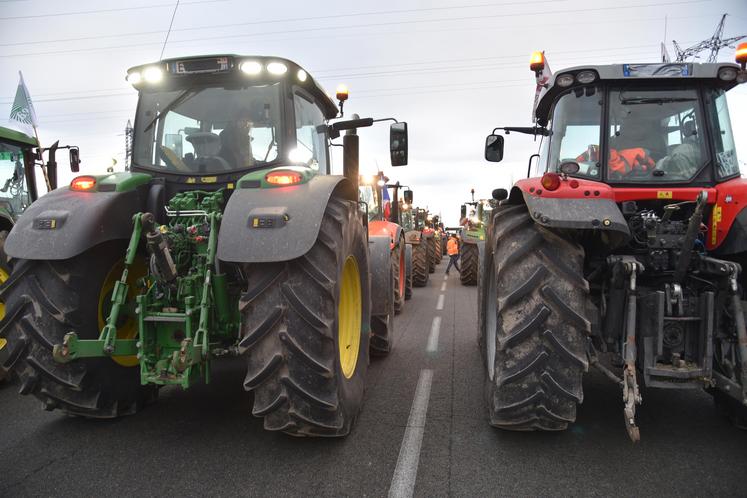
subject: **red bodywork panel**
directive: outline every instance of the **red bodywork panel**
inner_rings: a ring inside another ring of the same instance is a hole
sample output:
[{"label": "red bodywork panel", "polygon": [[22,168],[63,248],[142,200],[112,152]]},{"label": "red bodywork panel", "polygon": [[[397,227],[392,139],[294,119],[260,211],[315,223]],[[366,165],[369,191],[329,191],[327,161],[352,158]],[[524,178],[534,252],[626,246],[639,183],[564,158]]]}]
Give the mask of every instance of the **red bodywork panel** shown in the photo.
[{"label": "red bodywork panel", "polygon": [[369,236],[390,236],[390,249],[394,249],[398,235],[398,231],[402,229],[400,226],[395,223],[387,221],[375,220],[377,221],[369,221],[368,228]]},{"label": "red bodywork panel", "polygon": [[668,200],[677,201],[694,200],[702,190],[708,191],[708,204],[713,206],[708,224],[707,249],[712,250],[716,248],[724,241],[735,219],[741,210],[747,206],[747,179],[736,178],[712,187],[701,188],[697,187],[684,187],[670,188],[663,186],[657,188],[647,187],[612,187],[603,183],[577,178],[562,180],[559,189],[550,192],[542,187],[541,178],[530,178],[518,181],[515,186],[525,194],[545,198],[570,199],[606,199],[618,203],[635,200]]}]

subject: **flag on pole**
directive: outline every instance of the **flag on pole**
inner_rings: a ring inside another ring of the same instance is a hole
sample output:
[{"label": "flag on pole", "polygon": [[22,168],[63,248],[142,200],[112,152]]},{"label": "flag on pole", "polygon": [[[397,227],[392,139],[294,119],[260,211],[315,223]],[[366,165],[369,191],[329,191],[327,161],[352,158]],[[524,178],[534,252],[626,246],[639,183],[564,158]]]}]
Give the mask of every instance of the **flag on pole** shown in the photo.
[{"label": "flag on pole", "polygon": [[31,99],[29,92],[25,85],[21,71],[19,71],[19,75],[20,79],[14,101],[11,108],[10,119],[37,128],[37,118]]},{"label": "flag on pole", "polygon": [[389,220],[391,213],[391,200],[388,191],[388,189],[385,185],[383,188],[383,196],[382,194],[383,202],[383,210],[385,219]]}]

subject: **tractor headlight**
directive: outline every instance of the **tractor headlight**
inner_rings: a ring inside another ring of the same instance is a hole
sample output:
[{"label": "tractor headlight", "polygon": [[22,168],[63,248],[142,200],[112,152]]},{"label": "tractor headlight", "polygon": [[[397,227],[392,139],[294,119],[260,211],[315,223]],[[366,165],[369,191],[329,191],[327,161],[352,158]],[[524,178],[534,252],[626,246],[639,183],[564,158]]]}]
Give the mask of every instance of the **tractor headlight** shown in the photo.
[{"label": "tractor headlight", "polygon": [[285,74],[288,69],[286,65],[280,62],[272,62],[267,65],[267,69],[269,73],[279,76]]},{"label": "tractor headlight", "polygon": [[300,82],[304,82],[306,81],[308,76],[305,70],[301,69],[299,69],[297,73],[297,78]]},{"label": "tractor headlight", "polygon": [[249,75],[255,75],[259,74],[262,70],[262,65],[257,61],[245,61],[240,64],[239,68],[242,72]]},{"label": "tractor headlight", "polygon": [[134,86],[139,84],[142,80],[142,76],[140,72],[138,71],[133,71],[126,76],[126,81],[132,85]]},{"label": "tractor headlight", "polygon": [[571,74],[560,74],[556,79],[554,83],[560,87],[568,87],[572,85],[574,81],[574,76]]},{"label": "tractor headlight", "polygon": [[592,71],[582,71],[576,75],[576,81],[582,84],[588,84],[594,82],[596,79],[596,74]]},{"label": "tractor headlight", "polygon": [[147,83],[155,84],[160,82],[163,78],[163,71],[160,67],[154,66],[146,68],[143,72],[143,77]]},{"label": "tractor headlight", "polygon": [[718,76],[722,81],[734,81],[737,77],[737,69],[730,67],[724,67],[718,70]]}]

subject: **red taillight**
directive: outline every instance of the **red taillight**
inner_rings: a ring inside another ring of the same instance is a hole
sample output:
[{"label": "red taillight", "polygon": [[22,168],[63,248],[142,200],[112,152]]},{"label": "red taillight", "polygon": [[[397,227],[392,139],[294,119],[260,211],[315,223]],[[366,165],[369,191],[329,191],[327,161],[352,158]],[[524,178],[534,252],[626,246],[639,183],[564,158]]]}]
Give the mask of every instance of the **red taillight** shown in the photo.
[{"label": "red taillight", "polygon": [[89,176],[80,176],[73,179],[70,185],[70,190],[83,191],[87,191],[91,190],[95,187],[96,183],[95,177]]},{"label": "red taillight", "polygon": [[281,170],[268,173],[265,178],[268,183],[275,185],[292,185],[300,183],[302,181],[302,177],[300,173],[292,171],[285,171]]},{"label": "red taillight", "polygon": [[561,178],[559,174],[555,173],[545,173],[541,179],[541,183],[544,189],[550,191],[557,190],[560,186],[561,182]]}]

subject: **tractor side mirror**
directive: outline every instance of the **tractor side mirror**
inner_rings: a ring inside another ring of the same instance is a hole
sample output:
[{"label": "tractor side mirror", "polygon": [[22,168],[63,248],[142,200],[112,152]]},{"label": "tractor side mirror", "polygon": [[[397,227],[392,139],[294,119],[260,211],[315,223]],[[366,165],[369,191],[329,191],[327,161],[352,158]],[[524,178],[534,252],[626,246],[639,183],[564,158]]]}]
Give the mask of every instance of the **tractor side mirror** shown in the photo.
[{"label": "tractor side mirror", "polygon": [[413,202],[413,191],[408,189],[404,191],[404,200],[405,204],[410,204],[410,206]]},{"label": "tractor side mirror", "polygon": [[392,166],[403,166],[408,164],[408,138],[407,123],[403,122],[399,122],[397,123],[393,123],[390,127],[390,153]]},{"label": "tractor side mirror", "polygon": [[496,201],[500,201],[504,200],[508,198],[508,192],[506,189],[502,188],[497,188],[492,191],[492,198],[496,200]]},{"label": "tractor side mirror", "polygon": [[69,159],[70,167],[71,171],[76,173],[79,172],[80,164],[79,149],[71,147],[69,150]]},{"label": "tractor side mirror", "polygon": [[503,159],[504,136],[491,134],[486,138],[485,149],[485,159],[490,162],[499,162]]}]

